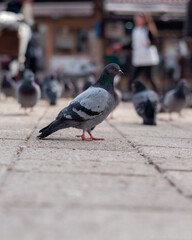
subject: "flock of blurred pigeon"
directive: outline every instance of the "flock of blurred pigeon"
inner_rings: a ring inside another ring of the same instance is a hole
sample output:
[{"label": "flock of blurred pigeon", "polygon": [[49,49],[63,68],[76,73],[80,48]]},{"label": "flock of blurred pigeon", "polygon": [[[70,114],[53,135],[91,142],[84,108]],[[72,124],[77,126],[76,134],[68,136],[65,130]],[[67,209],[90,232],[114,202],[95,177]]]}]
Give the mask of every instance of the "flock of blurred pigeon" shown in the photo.
[{"label": "flock of blurred pigeon", "polygon": [[[72,100],[70,104],[60,111],[56,119],[47,126],[40,130],[39,138],[42,139],[59,130],[71,127],[82,129],[81,139],[86,141],[97,140],[101,140],[103,139],[93,137],[92,130],[99,124],[108,117],[111,112],[117,107],[121,100],[122,94],[116,87],[116,80],[123,74],[120,68],[117,64],[111,63],[104,68],[98,80],[96,81],[92,78],[87,78],[82,88],[82,92]],[[175,88],[169,91],[163,96],[160,99],[156,92],[147,88],[143,81],[136,79],[132,85],[132,98],[133,104],[137,113],[143,120],[143,125],[156,125],[156,115],[160,112],[168,112],[170,115],[170,120],[172,120],[171,113],[176,112],[181,116],[181,111],[186,105],[187,97],[189,94],[189,89],[187,81],[185,79],[181,79],[177,84]],[[29,114],[28,109],[32,110],[42,96],[48,100],[50,105],[56,105],[64,90],[64,83],[59,80],[57,73],[52,73],[46,77],[41,85],[39,85],[33,72],[29,70],[25,70],[21,80],[15,83],[8,74],[4,72],[1,83],[1,91],[6,97],[15,96],[18,102],[25,111],[25,114]],[[86,138],[86,132],[90,136]]]}]

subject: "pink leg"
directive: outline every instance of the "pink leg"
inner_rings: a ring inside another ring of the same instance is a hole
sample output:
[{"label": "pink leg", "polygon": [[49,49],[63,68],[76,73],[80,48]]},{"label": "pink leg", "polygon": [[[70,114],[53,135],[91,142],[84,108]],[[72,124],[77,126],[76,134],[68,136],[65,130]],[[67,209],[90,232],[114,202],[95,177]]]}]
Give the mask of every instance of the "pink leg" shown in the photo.
[{"label": "pink leg", "polygon": [[93,137],[93,136],[90,131],[87,131],[90,136],[91,140],[104,140],[104,138],[97,138]]},{"label": "pink leg", "polygon": [[25,107],[24,114],[25,116],[29,116],[29,114],[26,108]]},{"label": "pink leg", "polygon": [[180,111],[179,114],[178,112],[179,117],[184,118],[184,117]]},{"label": "pink leg", "polygon": [[113,115],[113,111],[108,118],[107,119],[107,120],[111,120],[115,119]]},{"label": "pink leg", "polygon": [[93,139],[91,138],[86,138],[85,135],[85,131],[83,129],[83,134],[82,135],[78,135],[75,137],[82,137],[80,138],[84,141],[91,141]]},{"label": "pink leg", "polygon": [[169,113],[169,121],[173,121],[173,119],[171,113]]}]

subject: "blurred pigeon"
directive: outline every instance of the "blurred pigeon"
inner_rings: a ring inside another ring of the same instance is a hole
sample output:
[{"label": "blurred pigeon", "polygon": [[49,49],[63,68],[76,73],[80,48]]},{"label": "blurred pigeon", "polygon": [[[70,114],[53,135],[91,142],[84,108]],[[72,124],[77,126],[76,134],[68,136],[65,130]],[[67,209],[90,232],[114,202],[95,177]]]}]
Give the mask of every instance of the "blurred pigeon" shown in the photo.
[{"label": "blurred pigeon", "polygon": [[142,117],[144,126],[145,125],[156,125],[156,116],[158,104],[159,99],[157,94],[152,90],[147,89],[147,88],[144,83],[140,80],[135,80],[132,85],[133,96],[132,100],[137,113],[138,113],[138,115]]},{"label": "blurred pigeon", "polygon": [[13,84],[12,86],[12,81],[10,75],[9,77],[8,73],[5,72],[4,71],[2,80],[1,85],[1,92],[4,93],[5,96],[7,97],[11,97],[15,96],[15,90]]},{"label": "blurred pigeon", "polygon": [[56,105],[57,103],[58,98],[61,96],[63,88],[62,87],[62,86],[58,80],[55,73],[52,73],[51,75],[46,78],[43,84],[43,91],[46,98],[48,98],[48,99],[50,103],[50,105]]},{"label": "blurred pigeon", "polygon": [[[38,137],[41,139],[46,137],[55,132],[61,129],[72,127],[82,129],[83,131],[82,135],[80,136],[82,140],[90,141],[93,140],[104,140],[100,138],[96,138],[92,136],[91,131],[99,124],[104,120],[105,120],[110,113],[113,109],[115,104],[114,87],[114,76],[122,72],[117,64],[112,63],[107,65],[104,69],[100,77],[96,83],[85,91],[79,95],[66,107],[60,112],[54,121],[44,128],[39,131],[41,133]],[[89,134],[90,138],[86,138],[85,133],[86,132]]]},{"label": "blurred pigeon", "polygon": [[187,81],[185,79],[181,79],[177,84],[175,88],[175,89],[168,91],[165,95],[162,101],[163,108],[165,111],[170,113],[170,120],[172,120],[171,115],[172,112],[178,112],[181,117],[181,110],[185,107],[186,103],[186,97],[187,91],[186,91],[188,87]]},{"label": "blurred pigeon", "polygon": [[85,91],[86,90],[96,82],[95,80],[95,76],[92,74],[90,74],[85,80],[83,87],[82,86],[82,91]]},{"label": "blurred pigeon", "polygon": [[21,105],[21,107],[25,109],[30,108],[32,109],[36,104],[39,99],[40,99],[41,93],[40,87],[35,83],[34,78],[34,74],[31,72],[29,72],[24,75],[24,78],[20,83],[16,90],[16,94],[18,101]]}]

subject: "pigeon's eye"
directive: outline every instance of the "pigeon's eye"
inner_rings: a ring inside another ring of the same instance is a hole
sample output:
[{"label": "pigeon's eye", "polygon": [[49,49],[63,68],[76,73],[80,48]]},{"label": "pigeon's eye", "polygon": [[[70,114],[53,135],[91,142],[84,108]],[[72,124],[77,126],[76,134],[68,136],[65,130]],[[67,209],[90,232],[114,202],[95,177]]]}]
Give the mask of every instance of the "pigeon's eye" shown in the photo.
[{"label": "pigeon's eye", "polygon": [[116,68],[114,67],[112,67],[112,70],[116,70]]}]

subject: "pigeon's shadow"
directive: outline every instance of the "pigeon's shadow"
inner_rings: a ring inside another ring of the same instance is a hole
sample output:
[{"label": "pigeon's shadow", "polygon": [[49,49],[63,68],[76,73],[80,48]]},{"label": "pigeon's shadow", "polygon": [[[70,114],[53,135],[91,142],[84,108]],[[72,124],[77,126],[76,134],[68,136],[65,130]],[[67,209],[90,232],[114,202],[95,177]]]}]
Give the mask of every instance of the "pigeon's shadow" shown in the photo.
[{"label": "pigeon's shadow", "polygon": [[119,124],[122,126],[137,126],[142,124],[143,123],[135,122],[122,122],[118,121],[118,125]]},{"label": "pigeon's shadow", "polygon": [[[81,142],[82,141],[81,138],[75,138],[71,139],[67,138],[51,138],[39,139],[37,136],[37,140],[42,141],[50,141],[54,142],[52,141],[66,142]],[[86,142],[85,140],[84,142]]]},{"label": "pigeon's shadow", "polygon": [[8,114],[4,114],[0,115],[0,117],[14,117],[27,116],[25,114],[21,113],[6,113]]}]

